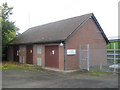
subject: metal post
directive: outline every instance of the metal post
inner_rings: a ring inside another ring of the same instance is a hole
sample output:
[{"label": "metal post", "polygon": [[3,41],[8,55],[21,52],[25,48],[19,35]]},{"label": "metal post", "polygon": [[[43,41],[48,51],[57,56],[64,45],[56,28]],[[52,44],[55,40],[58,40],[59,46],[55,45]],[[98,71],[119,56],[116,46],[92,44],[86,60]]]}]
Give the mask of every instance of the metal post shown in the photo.
[{"label": "metal post", "polygon": [[116,67],[115,69],[116,61],[116,53],[115,48],[116,50],[116,44],[114,42],[114,72],[116,72]]},{"label": "metal post", "polygon": [[87,46],[87,68],[89,72],[89,43]]},{"label": "metal post", "polygon": [[79,59],[79,67],[81,70],[81,46],[80,44],[80,48]]},{"label": "metal post", "polygon": [[65,66],[65,52],[66,54],[65,50],[66,46],[64,42],[64,72],[66,67]]}]

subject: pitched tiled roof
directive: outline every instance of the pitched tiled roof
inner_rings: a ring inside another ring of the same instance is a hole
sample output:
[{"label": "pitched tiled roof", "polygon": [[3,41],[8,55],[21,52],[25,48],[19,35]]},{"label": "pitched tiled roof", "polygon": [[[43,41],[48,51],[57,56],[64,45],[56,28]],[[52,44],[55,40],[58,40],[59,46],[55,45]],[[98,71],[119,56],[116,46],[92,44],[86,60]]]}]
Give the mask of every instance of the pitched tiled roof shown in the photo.
[{"label": "pitched tiled roof", "polygon": [[86,14],[84,15],[71,18],[55,22],[49,23],[47,24],[34,27],[31,28],[26,31],[18,37],[13,40],[14,44],[20,44],[35,43],[39,43],[54,42],[60,42],[64,41],[75,31],[78,26],[82,25],[82,23],[84,23],[89,17],[93,15],[91,12],[90,14]]}]

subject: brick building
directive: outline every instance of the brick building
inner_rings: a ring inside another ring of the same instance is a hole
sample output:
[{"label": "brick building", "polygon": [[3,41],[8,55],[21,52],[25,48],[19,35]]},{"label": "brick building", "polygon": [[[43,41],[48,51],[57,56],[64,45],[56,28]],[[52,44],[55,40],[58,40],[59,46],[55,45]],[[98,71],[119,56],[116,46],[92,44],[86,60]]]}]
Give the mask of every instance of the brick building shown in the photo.
[{"label": "brick building", "polygon": [[[71,70],[81,68],[87,68],[95,65],[106,64],[106,55],[107,51],[106,49],[109,42],[101,27],[98,22],[93,13],[89,13],[91,14],[87,14],[80,16],[67,19],[42,25],[30,28],[18,37],[11,42],[15,44],[11,44],[8,49],[8,60],[17,61],[21,63],[25,63],[30,64],[39,65],[43,67],[56,68],[54,69],[65,70]],[[87,57],[87,59],[82,61],[81,57]],[[88,52],[86,53],[81,53],[82,50],[86,50]],[[90,45],[89,46],[89,47],[86,46]],[[88,62],[89,60],[89,64]]]}]

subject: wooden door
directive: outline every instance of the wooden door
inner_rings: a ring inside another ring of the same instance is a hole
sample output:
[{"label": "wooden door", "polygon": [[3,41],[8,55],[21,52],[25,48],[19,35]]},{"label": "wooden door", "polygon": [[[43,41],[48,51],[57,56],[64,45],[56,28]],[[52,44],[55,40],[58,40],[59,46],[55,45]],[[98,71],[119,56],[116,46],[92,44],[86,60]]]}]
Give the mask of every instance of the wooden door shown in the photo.
[{"label": "wooden door", "polygon": [[27,45],[26,50],[26,63],[29,64],[33,64],[33,45]]},{"label": "wooden door", "polygon": [[14,46],[14,61],[19,62],[19,46]]},{"label": "wooden door", "polygon": [[58,53],[58,46],[46,46],[45,49],[45,60],[46,58],[45,62],[45,66],[48,67],[59,68],[59,64]]}]

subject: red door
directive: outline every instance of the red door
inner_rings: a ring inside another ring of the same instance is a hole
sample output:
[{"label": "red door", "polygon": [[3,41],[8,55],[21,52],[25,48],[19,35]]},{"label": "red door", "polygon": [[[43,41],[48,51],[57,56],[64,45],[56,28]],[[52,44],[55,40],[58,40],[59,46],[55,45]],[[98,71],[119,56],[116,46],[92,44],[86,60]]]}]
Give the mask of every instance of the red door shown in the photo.
[{"label": "red door", "polygon": [[31,45],[27,45],[26,50],[26,58],[27,62],[26,60],[27,64],[33,64],[33,46]]},{"label": "red door", "polygon": [[45,61],[45,66],[48,67],[59,68],[58,54],[58,46],[46,46],[45,49],[45,54],[46,52],[45,56],[46,62]]},{"label": "red door", "polygon": [[14,46],[14,61],[19,62],[19,46]]}]

